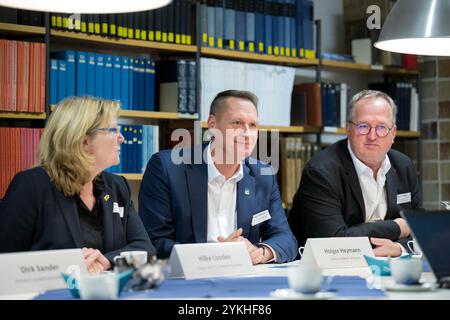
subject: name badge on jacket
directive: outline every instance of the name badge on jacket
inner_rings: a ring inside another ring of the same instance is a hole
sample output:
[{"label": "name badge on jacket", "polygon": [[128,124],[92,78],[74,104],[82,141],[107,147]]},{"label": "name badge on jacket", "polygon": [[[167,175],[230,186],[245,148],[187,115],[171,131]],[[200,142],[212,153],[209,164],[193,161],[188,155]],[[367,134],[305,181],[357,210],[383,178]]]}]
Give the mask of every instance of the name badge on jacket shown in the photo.
[{"label": "name badge on jacket", "polygon": [[119,208],[118,203],[114,202],[113,205],[113,213],[118,213],[121,219],[122,217],[123,219],[124,213],[124,207],[120,207]]},{"label": "name badge on jacket", "polygon": [[408,193],[398,194],[397,197],[397,204],[400,204],[407,203],[411,202],[411,194],[409,191]]},{"label": "name badge on jacket", "polygon": [[253,216],[251,225],[254,226],[263,222],[267,220],[271,219],[271,218],[270,214],[268,210],[265,210],[261,212],[254,215]]}]

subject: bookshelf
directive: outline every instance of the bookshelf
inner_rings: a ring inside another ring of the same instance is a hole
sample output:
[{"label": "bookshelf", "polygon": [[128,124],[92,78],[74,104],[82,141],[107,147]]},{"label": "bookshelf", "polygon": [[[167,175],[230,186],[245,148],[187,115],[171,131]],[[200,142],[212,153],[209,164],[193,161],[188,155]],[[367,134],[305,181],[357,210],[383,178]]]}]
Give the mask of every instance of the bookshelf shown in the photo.
[{"label": "bookshelf", "polygon": [[35,113],[17,112],[0,112],[0,118],[3,119],[12,119],[31,120],[45,120],[46,118],[46,114],[44,113]]},{"label": "bookshelf", "polygon": [[60,42],[73,43],[87,43],[99,45],[116,46],[127,48],[138,48],[148,50],[150,50],[155,53],[165,53],[169,52],[176,53],[195,53],[197,49],[195,45],[180,45],[178,44],[139,40],[131,39],[127,39],[111,38],[103,36],[80,33],[69,31],[56,30],[52,29],[50,33],[53,39]]},{"label": "bookshelf", "polygon": [[367,73],[373,73],[375,74],[380,73],[404,75],[411,75],[415,76],[419,74],[419,70],[412,70],[403,68],[382,66],[365,64],[360,64],[356,63],[339,61],[327,60],[322,60],[321,65],[326,69],[330,69],[346,71],[351,71]]},{"label": "bookshelf", "polygon": [[[320,133],[320,128],[318,127],[306,126],[277,126],[263,125],[259,125],[258,128],[259,131],[278,131],[281,133],[312,133],[317,134],[315,133]],[[202,129],[206,129],[208,128],[207,123],[203,121],[201,125]]]},{"label": "bookshelf", "polygon": [[205,57],[212,57],[228,59],[236,59],[241,61],[267,63],[284,65],[299,66],[314,66],[318,65],[319,59],[307,59],[291,57],[275,56],[263,54],[254,53],[238,51],[227,50],[207,47],[201,47],[200,54]]},{"label": "bookshelf", "polygon": [[[196,61],[199,66],[200,57],[207,57],[228,60],[287,66],[298,68],[315,68],[315,73],[319,82],[322,70],[367,75],[391,75],[405,77],[419,77],[419,71],[395,67],[376,66],[346,62],[308,58],[288,57],[222,49],[207,47],[200,44],[200,33],[197,32],[198,43],[190,45],[123,38],[114,38],[107,36],[55,29],[51,29],[47,36],[45,27],[39,27],[8,23],[0,23],[0,33],[25,38],[25,36],[41,37],[48,36],[51,50],[61,50],[61,48],[69,48],[73,50],[82,50],[87,47],[94,52],[98,47],[100,51],[113,52],[118,55],[130,53],[143,54],[164,59],[168,57],[188,57]],[[146,111],[136,110],[121,110],[119,117],[129,123],[137,123],[149,121],[160,125],[160,133],[164,130],[167,124],[185,126],[191,124],[196,119],[187,119],[175,112]],[[321,144],[321,135],[326,134],[345,135],[345,128],[301,126],[278,126],[260,125],[259,131],[278,131],[282,137],[310,135],[316,136],[317,145]],[[32,114],[34,113],[0,112],[0,119],[19,120],[45,120],[49,114],[44,113]],[[414,139],[420,142],[420,132],[414,131],[397,131],[397,138]],[[142,173],[125,173],[119,174],[136,184],[142,179]],[[200,68],[198,65],[196,81],[199,85],[199,72]],[[164,141],[164,132],[160,137],[160,141]],[[200,99],[199,91],[197,89],[197,99]],[[206,123],[202,122],[202,128],[206,128]],[[198,28],[200,21],[194,21]],[[52,105],[49,111],[54,110]]]},{"label": "bookshelf", "polygon": [[21,35],[25,34],[30,35],[45,35],[45,28],[43,27],[32,26],[16,24],[0,22],[0,31],[5,32],[6,32],[17,35]]}]

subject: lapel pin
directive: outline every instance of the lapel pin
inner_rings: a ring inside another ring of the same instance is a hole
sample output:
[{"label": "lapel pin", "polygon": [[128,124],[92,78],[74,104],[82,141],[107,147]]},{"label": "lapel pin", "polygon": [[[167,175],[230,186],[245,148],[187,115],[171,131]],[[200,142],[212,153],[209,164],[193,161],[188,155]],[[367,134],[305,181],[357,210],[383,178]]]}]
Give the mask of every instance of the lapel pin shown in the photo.
[{"label": "lapel pin", "polygon": [[250,192],[249,188],[245,188],[244,193],[244,194],[248,196],[249,194],[250,196]]},{"label": "lapel pin", "polygon": [[104,201],[107,202],[109,200],[110,196],[108,194],[104,196]]}]

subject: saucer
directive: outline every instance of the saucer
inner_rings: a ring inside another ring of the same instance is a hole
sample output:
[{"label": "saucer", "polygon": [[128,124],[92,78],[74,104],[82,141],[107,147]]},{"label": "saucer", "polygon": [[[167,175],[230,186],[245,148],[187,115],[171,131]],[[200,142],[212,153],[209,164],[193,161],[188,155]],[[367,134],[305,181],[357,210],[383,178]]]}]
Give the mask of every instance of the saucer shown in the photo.
[{"label": "saucer", "polygon": [[293,299],[298,300],[296,299],[315,300],[323,300],[330,299],[336,296],[337,295],[333,292],[325,291],[320,291],[314,294],[304,294],[296,291],[292,289],[276,289],[270,293],[270,296],[275,298],[284,299]]},{"label": "saucer", "polygon": [[436,289],[437,288],[437,284],[428,282],[410,285],[400,284],[393,282],[389,282],[391,283],[387,283],[384,287],[385,290],[392,291],[398,291],[403,292],[407,291],[411,292],[426,291],[431,291]]}]

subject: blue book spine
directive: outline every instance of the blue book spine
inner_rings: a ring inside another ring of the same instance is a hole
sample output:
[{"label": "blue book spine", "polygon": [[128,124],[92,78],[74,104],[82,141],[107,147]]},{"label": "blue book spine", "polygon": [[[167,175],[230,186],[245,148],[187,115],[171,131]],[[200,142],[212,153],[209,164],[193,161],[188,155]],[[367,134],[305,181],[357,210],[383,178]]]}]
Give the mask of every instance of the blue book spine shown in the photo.
[{"label": "blue book spine", "polygon": [[139,76],[138,80],[139,88],[138,86],[139,102],[139,106],[140,110],[144,110],[146,109],[145,104],[145,69],[146,59],[141,58],[143,59],[139,59],[139,61],[138,76]]},{"label": "blue book spine", "polygon": [[136,172],[139,173],[143,173],[142,167],[143,143],[143,130],[142,125],[138,126],[137,127],[137,150]]},{"label": "blue book spine", "polygon": [[141,161],[142,165],[141,168],[141,172],[143,172],[145,171],[145,167],[147,162],[148,148],[147,137],[148,139],[148,125],[143,125],[142,128],[142,150]]},{"label": "blue book spine", "polygon": [[75,51],[66,51],[66,76],[67,84],[66,82],[67,89],[67,93],[66,91],[67,96],[75,96],[75,81],[76,65],[75,60],[76,62],[76,56]]},{"label": "blue book spine", "polygon": [[216,47],[219,48],[223,48],[224,28],[224,16],[223,1],[221,0],[217,0],[215,1],[214,14],[214,21],[215,25],[214,27],[216,42]]},{"label": "blue book spine", "polygon": [[66,96],[76,96],[76,90],[75,86],[76,80],[76,52],[74,51],[69,50],[63,51],[55,52],[51,54],[52,58],[60,60],[65,60],[66,62],[65,66],[66,70]]},{"label": "blue book spine", "polygon": [[304,41],[305,51],[305,58],[314,58],[315,56],[314,46],[313,39],[313,2],[310,0],[304,0],[303,5],[304,3],[303,12]]},{"label": "blue book spine", "polygon": [[87,56],[87,89],[87,94],[93,96],[95,96],[95,84],[96,78],[95,80],[96,68],[96,54],[88,51]]},{"label": "blue book spine", "polygon": [[128,95],[129,109],[136,110],[137,110],[135,103],[134,83],[134,60],[137,60],[133,58],[129,58],[129,70],[128,68],[129,73],[128,80],[129,78],[128,87]]},{"label": "blue book spine", "polygon": [[139,126],[135,126],[137,125],[133,126],[133,157],[132,161],[133,167],[133,173],[137,173],[141,172],[139,171],[140,167],[139,168],[139,163],[138,159],[140,154],[139,155],[138,136]]},{"label": "blue book spine", "polygon": [[296,9],[295,4],[296,0],[290,0],[289,15],[290,27],[290,31],[291,39],[290,37],[291,55],[293,57],[298,57],[297,40],[296,19],[295,20],[296,13]]},{"label": "blue book spine", "polygon": [[207,26],[208,42],[208,46],[213,48],[216,44],[214,27],[215,29],[215,11],[214,6],[215,4],[215,0],[207,0]]},{"label": "blue book spine", "polygon": [[290,22],[289,11],[290,0],[284,0],[283,5],[283,22],[284,26],[283,30],[284,38],[284,55],[290,57],[291,55],[291,31],[290,26],[291,26]]},{"label": "blue book spine", "polygon": [[146,60],[145,73],[145,88],[144,92],[145,98],[145,110],[148,111],[154,111],[155,91],[155,62],[151,60]]},{"label": "blue book spine", "polygon": [[76,92],[77,96],[83,96],[87,94],[86,86],[87,74],[86,76],[87,68],[87,53],[85,52],[76,52],[76,59],[77,63],[76,68],[76,75],[77,79],[76,84]]},{"label": "blue book spine", "polygon": [[133,86],[133,109],[137,110],[141,110],[140,105],[140,98],[139,93],[140,95],[139,88],[139,80],[140,82],[139,71],[140,59],[136,58],[135,58],[132,65],[133,67],[132,71],[133,77],[133,82],[132,80]]},{"label": "blue book spine", "polygon": [[305,57],[304,33],[303,20],[303,1],[305,0],[296,0],[296,27],[297,39],[296,43],[298,50],[298,56],[301,57]]},{"label": "blue book spine", "polygon": [[96,54],[96,62],[95,83],[95,96],[104,98],[103,94],[104,92],[104,55],[100,54]]},{"label": "blue book spine", "polygon": [[58,76],[58,60],[54,59],[51,59],[50,62],[50,104],[54,105],[58,103]]},{"label": "blue book spine", "polygon": [[285,54],[284,50],[285,46],[284,41],[284,27],[283,6],[283,0],[278,0],[277,3],[278,10],[277,21],[277,40],[279,48],[279,55],[284,56]]},{"label": "blue book spine", "polygon": [[279,13],[278,12],[279,8],[278,4],[279,4],[276,0],[272,0],[272,36],[273,54],[275,55],[279,55],[279,48],[280,48],[278,32],[279,32],[278,27],[278,17]]},{"label": "blue book spine", "polygon": [[264,0],[255,0],[255,42],[256,52],[260,53],[264,53],[265,51],[264,44],[265,28],[264,7]]},{"label": "blue book spine", "polygon": [[103,95],[105,99],[112,99],[112,79],[113,61],[113,57],[110,55],[104,55],[104,78],[103,76],[104,82],[104,93]]},{"label": "blue book spine", "polygon": [[273,35],[272,28],[273,21],[272,14],[272,2],[269,0],[265,0],[264,3],[264,16],[265,32],[264,39],[265,53],[271,55],[273,54],[273,40],[272,33]]},{"label": "blue book spine", "polygon": [[245,1],[246,5],[245,5],[246,27],[246,51],[253,52],[255,52],[255,0],[249,0]]},{"label": "blue book spine", "polygon": [[236,24],[235,20],[236,14],[234,8],[234,1],[238,1],[236,0],[225,0],[224,19],[224,41],[223,45],[225,49],[235,50],[235,30]]},{"label": "blue book spine", "polygon": [[123,152],[122,171],[124,173],[129,173],[128,167],[129,141],[129,136],[128,132],[129,130],[129,126],[123,126],[123,132],[124,140],[125,138],[123,145],[122,143],[123,148]]},{"label": "blue book spine", "polygon": [[113,87],[112,94],[112,98],[115,100],[120,100],[121,90],[121,85],[120,81],[121,73],[121,57],[119,56],[114,56],[113,59],[112,83],[112,89]]},{"label": "blue book spine", "polygon": [[121,77],[120,75],[121,81],[121,94],[122,108],[125,109],[130,109],[129,90],[129,76],[130,62],[129,64],[130,58],[128,57],[121,57]]},{"label": "blue book spine", "polygon": [[235,29],[236,33],[236,42],[238,50],[243,51],[245,51],[246,28],[246,23],[245,2],[243,1],[239,1],[237,2],[236,11],[236,20],[235,18],[236,25]]},{"label": "blue book spine", "polygon": [[67,96],[66,93],[66,61],[64,60],[58,60],[58,77],[57,75],[58,83],[58,91],[57,89],[58,94],[57,98],[58,102],[59,102]]}]

